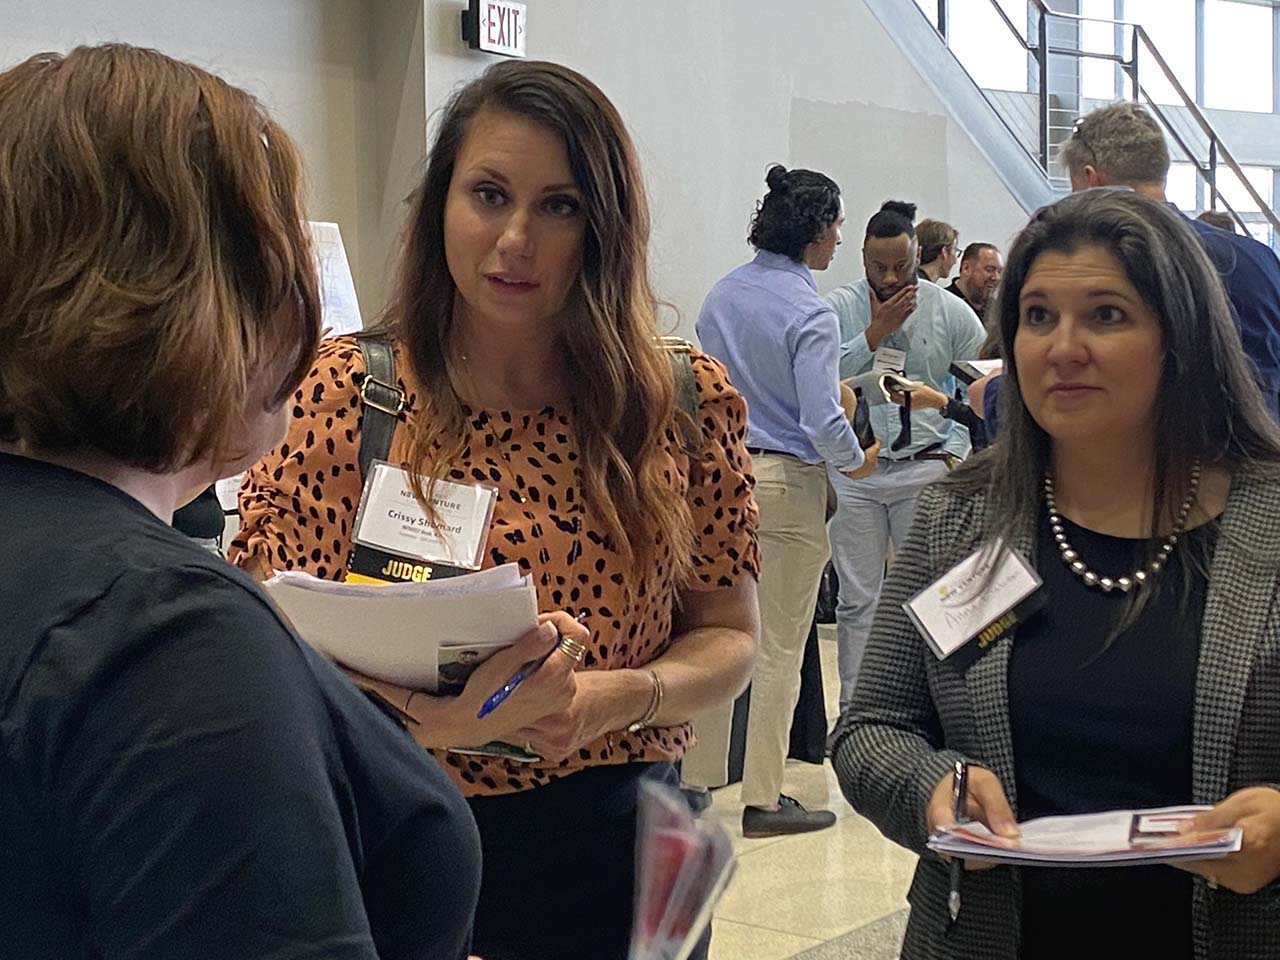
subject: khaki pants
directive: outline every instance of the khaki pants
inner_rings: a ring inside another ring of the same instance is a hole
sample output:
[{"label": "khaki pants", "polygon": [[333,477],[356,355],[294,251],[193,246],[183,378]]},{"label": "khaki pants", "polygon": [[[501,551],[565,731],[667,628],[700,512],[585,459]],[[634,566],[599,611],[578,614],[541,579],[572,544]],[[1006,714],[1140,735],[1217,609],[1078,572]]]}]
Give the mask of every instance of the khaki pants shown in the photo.
[{"label": "khaki pants", "polygon": [[[744,805],[771,807],[778,802],[789,743],[791,723],[799,693],[804,649],[813,618],[821,573],[830,553],[825,526],[827,483],[824,468],[781,455],[761,454],[754,459],[755,497],[759,511],[761,571],[758,591],[762,641],[752,680],[742,794]],[[726,783],[732,712],[731,705],[694,716],[693,725],[698,741],[682,762],[682,780],[692,786],[720,786]]]}]

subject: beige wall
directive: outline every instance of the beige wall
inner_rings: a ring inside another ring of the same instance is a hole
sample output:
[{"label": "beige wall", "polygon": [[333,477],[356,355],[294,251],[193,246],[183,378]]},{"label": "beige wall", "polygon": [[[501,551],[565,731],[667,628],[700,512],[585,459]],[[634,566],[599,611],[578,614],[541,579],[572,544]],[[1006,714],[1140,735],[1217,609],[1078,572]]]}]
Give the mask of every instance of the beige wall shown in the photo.
[{"label": "beige wall", "polygon": [[[886,197],[915,200],[922,214],[953,221],[966,240],[1006,241],[1025,218],[982,156],[904,59],[860,0],[807,0],[803,5],[770,0],[534,0],[529,9],[529,54],[579,68],[603,87],[626,117],[642,153],[654,216],[653,270],[658,291],[679,310],[678,330],[689,335],[703,296],[718,277],[750,255],[743,238],[769,162],[820,169],[834,177],[843,188],[850,230],[832,269],[818,279],[824,289],[860,276],[860,228]],[[389,287],[387,268],[404,211],[402,202],[420,171],[428,118],[459,83],[478,74],[494,58],[466,49],[458,35],[463,0],[96,0],[4,0],[0,31],[0,64],[10,64],[34,52],[111,39],[151,45],[209,67],[258,95],[302,145],[312,175],[311,217],[338,221],[343,230],[366,320],[384,304]]]},{"label": "beige wall", "polygon": [[310,176],[309,216],[338,222],[342,230],[366,318],[383,303],[386,288],[385,267],[400,216],[400,199],[408,192],[425,144],[425,107],[422,64],[422,0],[220,0],[213,2],[153,0],[4,0],[0,13],[0,65],[9,65],[42,50],[65,50],[78,44],[116,40],[154,47],[204,66],[258,96],[300,144]]},{"label": "beige wall", "polygon": [[[883,200],[891,197],[918,201],[922,214],[954,222],[965,240],[985,239],[1003,245],[1026,218],[967,135],[943,114],[943,105],[908,64],[861,0],[805,0],[804,4],[764,0],[608,0],[558,0],[529,4],[528,55],[562,62],[587,74],[616,102],[637,140],[645,167],[654,215],[653,267],[657,288],[681,312],[680,330],[689,336],[705,291],[724,273],[751,255],[745,241],[749,216],[764,187],[764,171],[771,161],[823,170],[841,183],[850,228],[832,268],[818,279],[823,290],[861,276],[859,250],[862,226]],[[426,0],[427,106],[434,111],[458,83],[479,73],[493,58],[466,49],[459,37],[460,0]]]}]

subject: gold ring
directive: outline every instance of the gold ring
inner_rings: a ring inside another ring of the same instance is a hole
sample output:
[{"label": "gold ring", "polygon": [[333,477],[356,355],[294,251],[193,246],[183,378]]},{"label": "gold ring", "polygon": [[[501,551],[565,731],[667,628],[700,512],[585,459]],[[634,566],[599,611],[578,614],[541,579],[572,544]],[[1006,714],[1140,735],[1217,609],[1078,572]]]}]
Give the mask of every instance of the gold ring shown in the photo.
[{"label": "gold ring", "polygon": [[559,647],[560,651],[576,662],[582,662],[587,651],[586,646],[567,637],[562,637]]}]

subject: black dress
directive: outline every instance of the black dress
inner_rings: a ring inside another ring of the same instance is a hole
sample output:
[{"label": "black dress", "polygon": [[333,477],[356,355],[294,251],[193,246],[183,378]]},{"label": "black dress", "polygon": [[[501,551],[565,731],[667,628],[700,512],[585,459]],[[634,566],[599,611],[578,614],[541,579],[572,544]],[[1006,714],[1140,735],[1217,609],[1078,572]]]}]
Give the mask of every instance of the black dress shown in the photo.
[{"label": "black dress", "polygon": [[[1108,636],[1126,606],[1124,595],[1088,587],[1062,562],[1045,514],[1041,521],[1038,569],[1045,582],[1049,605],[1017,633],[1010,666],[1009,693],[1019,819],[1190,803],[1192,795],[1192,727],[1201,624],[1207,590],[1205,570],[1214,545],[1216,523],[1187,533],[1152,586],[1153,593],[1137,621],[1106,646]],[[1170,866],[1094,869],[1022,868],[1022,955],[1026,957],[1076,957],[1149,956],[1164,959],[1192,956],[1192,876]],[[1067,538],[1092,570],[1115,577],[1134,571],[1151,543],[1101,535],[1067,522]],[[1200,566],[1186,562],[1189,554],[1200,557]]]}]

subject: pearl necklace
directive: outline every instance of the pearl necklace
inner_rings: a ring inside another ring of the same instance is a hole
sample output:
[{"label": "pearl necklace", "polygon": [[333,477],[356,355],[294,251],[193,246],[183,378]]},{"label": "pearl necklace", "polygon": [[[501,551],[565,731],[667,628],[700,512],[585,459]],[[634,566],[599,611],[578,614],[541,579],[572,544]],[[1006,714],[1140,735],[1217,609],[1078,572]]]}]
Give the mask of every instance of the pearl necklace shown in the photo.
[{"label": "pearl necklace", "polygon": [[1188,494],[1181,507],[1172,533],[1162,542],[1153,559],[1130,575],[1113,578],[1099,575],[1090,569],[1081,558],[1077,550],[1067,541],[1062,518],[1056,506],[1052,473],[1046,472],[1044,483],[1045,502],[1048,509],[1050,526],[1064,562],[1089,587],[1100,587],[1106,594],[1116,590],[1126,594],[1135,587],[1148,583],[1149,578],[1160,572],[1172,553],[1185,527],[1197,494],[1201,471],[1201,463],[1197,458],[1192,467]]}]

